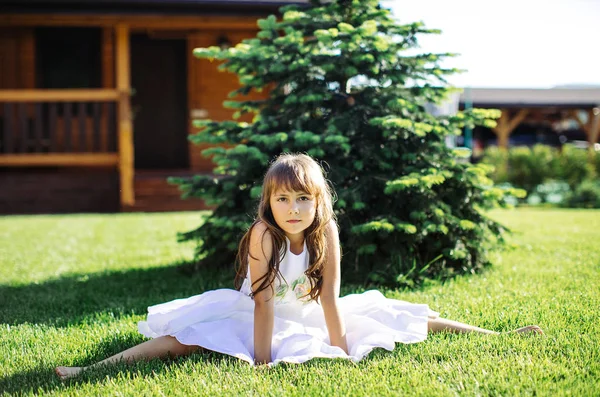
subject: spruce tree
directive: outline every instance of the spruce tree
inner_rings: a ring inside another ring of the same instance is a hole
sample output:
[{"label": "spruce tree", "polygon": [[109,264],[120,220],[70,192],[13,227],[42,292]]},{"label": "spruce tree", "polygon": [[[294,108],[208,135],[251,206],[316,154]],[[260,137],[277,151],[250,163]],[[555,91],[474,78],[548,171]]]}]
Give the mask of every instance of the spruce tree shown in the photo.
[{"label": "spruce tree", "polygon": [[[441,68],[441,60],[454,54],[415,53],[418,35],[440,33],[419,23],[400,24],[375,0],[337,0],[323,3],[315,0],[308,6],[282,6],[280,21],[274,15],[258,21],[259,31],[256,37],[224,50],[217,47],[195,49],[196,57],[223,61],[220,67],[239,76],[240,87],[230,97],[248,94],[252,90],[268,90],[265,100],[230,100],[223,105],[237,110],[233,120],[220,122],[208,120],[195,121],[201,132],[191,137],[193,142],[230,145],[206,149],[202,154],[214,157],[214,176],[196,176],[190,180],[176,179],[186,196],[200,197],[217,208],[199,228],[180,235],[181,240],[197,240],[198,265],[231,266],[240,237],[253,220],[261,189],[261,182],[270,161],[281,152],[304,152],[321,161],[338,195],[335,205],[343,251],[343,273],[347,280],[393,285],[410,285],[423,278],[476,270],[487,264],[486,253],[493,244],[502,239],[503,227],[486,215],[486,209],[506,205],[505,196],[521,192],[495,187],[486,175],[490,170],[484,165],[473,165],[462,159],[469,154],[463,150],[448,148],[444,142],[447,136],[460,134],[463,127],[493,126],[499,114],[495,110],[471,109],[452,115],[435,117],[425,111],[427,103],[441,103],[452,89],[445,78],[458,70]],[[252,123],[234,121],[238,116],[250,112],[255,115]]]}]

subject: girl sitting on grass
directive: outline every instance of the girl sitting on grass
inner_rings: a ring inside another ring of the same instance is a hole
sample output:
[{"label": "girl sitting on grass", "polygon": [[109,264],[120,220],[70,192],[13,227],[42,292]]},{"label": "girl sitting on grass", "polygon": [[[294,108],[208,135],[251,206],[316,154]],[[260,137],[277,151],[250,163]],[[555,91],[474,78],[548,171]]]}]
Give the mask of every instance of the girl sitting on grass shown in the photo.
[{"label": "girl sitting on grass", "polygon": [[[309,156],[301,154],[284,154],[272,163],[264,178],[257,218],[241,240],[237,259],[239,266],[236,282],[237,290],[221,289],[149,307],[147,321],[138,322],[139,331],[151,339],[88,367],[57,367],[55,371],[63,379],[77,375],[82,371],[111,363],[189,354],[201,348],[227,354],[257,365],[284,362],[301,363],[316,357],[344,358],[357,362],[378,346],[392,351],[396,343],[413,343],[425,340],[428,332],[473,332],[492,334],[496,332],[441,318],[425,304],[416,304],[385,298],[380,292],[373,290],[340,298],[340,251],[338,231],[332,207],[332,192],[319,165]],[[543,333],[538,326],[528,326],[512,331],[520,333]]]}]

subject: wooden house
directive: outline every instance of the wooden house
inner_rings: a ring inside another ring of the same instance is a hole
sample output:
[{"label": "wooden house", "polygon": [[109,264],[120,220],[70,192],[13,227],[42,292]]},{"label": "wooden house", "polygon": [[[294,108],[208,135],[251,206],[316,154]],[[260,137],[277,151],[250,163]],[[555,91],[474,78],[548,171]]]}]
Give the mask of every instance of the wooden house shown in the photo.
[{"label": "wooden house", "polygon": [[181,200],[178,188],[166,183],[167,176],[184,176],[211,172],[211,163],[199,153],[205,148],[190,143],[187,136],[196,132],[190,121],[197,118],[230,119],[232,112],[221,107],[228,93],[238,87],[237,76],[217,71],[217,64],[194,58],[191,51],[197,47],[234,45],[242,39],[255,36],[257,19],[276,12],[281,5],[300,2],[285,1],[213,0],[12,0],[0,2],[0,214],[32,213],[191,210],[205,208],[199,199]]}]

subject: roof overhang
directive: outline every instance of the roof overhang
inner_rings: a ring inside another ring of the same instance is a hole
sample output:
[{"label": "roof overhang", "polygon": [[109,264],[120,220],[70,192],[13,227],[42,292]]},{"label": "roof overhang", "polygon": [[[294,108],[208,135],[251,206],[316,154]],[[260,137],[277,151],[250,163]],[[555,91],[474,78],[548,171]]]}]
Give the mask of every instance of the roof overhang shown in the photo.
[{"label": "roof overhang", "polygon": [[238,13],[242,11],[254,12],[277,11],[280,6],[293,4],[306,5],[309,0],[2,0],[0,4],[0,13],[74,13],[78,12],[105,13],[146,13],[150,12],[175,13],[204,13],[231,11]]},{"label": "roof overhang", "polygon": [[474,107],[490,108],[507,107],[531,108],[542,107],[585,108],[596,107],[600,106],[600,88],[565,88],[543,89],[508,89],[486,88],[465,88],[460,97],[460,102],[463,106],[469,98]]}]

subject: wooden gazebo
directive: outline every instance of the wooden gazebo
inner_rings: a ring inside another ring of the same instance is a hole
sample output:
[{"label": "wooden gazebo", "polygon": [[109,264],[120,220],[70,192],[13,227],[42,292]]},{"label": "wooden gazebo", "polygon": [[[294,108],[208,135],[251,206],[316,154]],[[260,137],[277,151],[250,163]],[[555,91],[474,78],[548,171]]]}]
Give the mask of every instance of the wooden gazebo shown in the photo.
[{"label": "wooden gazebo", "polygon": [[187,138],[196,131],[190,120],[200,118],[222,120],[231,118],[231,111],[221,106],[228,93],[237,87],[237,77],[217,71],[217,64],[194,58],[191,51],[197,47],[234,45],[245,38],[255,36],[257,19],[276,12],[281,4],[298,3],[289,1],[197,0],[90,0],[68,1],[15,0],[0,3],[0,213],[80,212],[201,209],[204,204],[198,200],[180,201],[177,187],[166,184],[166,177],[211,172],[211,164],[199,153],[205,148],[192,145]]},{"label": "wooden gazebo", "polygon": [[498,147],[508,148],[511,133],[522,123],[532,123],[556,125],[562,122],[572,120],[585,134],[589,147],[593,148],[598,141],[600,130],[600,88],[589,88],[522,89],[480,88],[465,89],[460,99],[461,107],[469,106],[500,109],[502,113],[497,125],[493,130],[497,137]]}]

